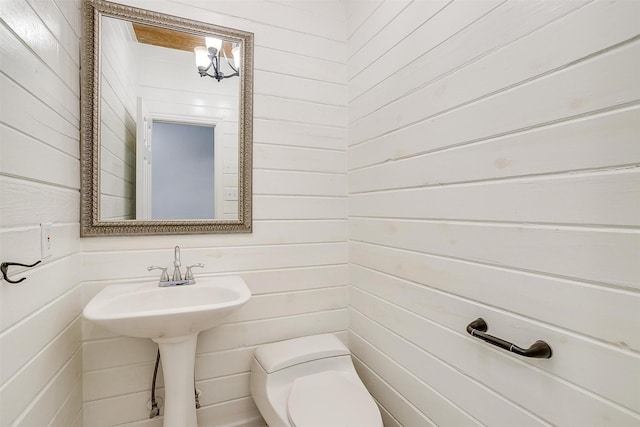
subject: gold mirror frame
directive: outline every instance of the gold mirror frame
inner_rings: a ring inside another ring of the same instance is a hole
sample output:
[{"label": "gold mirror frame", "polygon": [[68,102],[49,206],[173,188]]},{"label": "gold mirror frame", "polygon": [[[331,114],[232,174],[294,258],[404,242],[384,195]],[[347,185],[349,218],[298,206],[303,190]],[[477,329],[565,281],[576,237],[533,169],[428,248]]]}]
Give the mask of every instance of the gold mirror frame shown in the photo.
[{"label": "gold mirror frame", "polygon": [[[253,33],[196,21],[100,0],[83,0],[82,13],[80,157],[81,166],[80,237],[100,236],[222,233],[250,233],[252,229],[252,156],[253,108]],[[100,221],[100,86],[101,79],[100,46],[101,15],[133,22],[200,35],[215,35],[241,44],[243,70],[240,75],[240,98],[239,113],[238,218],[231,220],[214,219],[210,220],[140,220]]]}]

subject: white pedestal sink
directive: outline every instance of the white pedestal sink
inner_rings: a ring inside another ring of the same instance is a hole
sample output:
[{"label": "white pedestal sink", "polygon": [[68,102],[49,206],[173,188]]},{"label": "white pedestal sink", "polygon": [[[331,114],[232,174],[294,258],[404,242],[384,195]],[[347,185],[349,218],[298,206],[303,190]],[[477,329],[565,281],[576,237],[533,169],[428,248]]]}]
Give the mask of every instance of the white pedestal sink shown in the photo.
[{"label": "white pedestal sink", "polygon": [[248,301],[251,294],[245,282],[238,276],[223,276],[218,277],[199,278],[196,284],[167,287],[158,287],[158,282],[107,286],[90,301],[83,311],[84,317],[117,334],[134,337],[149,338],[158,343],[161,356],[165,386],[164,427],[197,427],[193,380],[197,336],[200,331],[217,326],[225,316]]}]

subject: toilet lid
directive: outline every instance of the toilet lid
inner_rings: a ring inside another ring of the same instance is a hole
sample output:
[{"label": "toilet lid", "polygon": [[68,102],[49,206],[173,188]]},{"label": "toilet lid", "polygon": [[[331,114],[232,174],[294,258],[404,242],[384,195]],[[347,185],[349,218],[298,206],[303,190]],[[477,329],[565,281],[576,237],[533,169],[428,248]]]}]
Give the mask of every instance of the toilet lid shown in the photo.
[{"label": "toilet lid", "polygon": [[321,373],[302,377],[295,380],[290,392],[288,402],[288,410],[289,420],[294,427],[366,427],[382,426],[382,420],[378,409],[373,399],[362,385],[353,382],[334,370]]}]

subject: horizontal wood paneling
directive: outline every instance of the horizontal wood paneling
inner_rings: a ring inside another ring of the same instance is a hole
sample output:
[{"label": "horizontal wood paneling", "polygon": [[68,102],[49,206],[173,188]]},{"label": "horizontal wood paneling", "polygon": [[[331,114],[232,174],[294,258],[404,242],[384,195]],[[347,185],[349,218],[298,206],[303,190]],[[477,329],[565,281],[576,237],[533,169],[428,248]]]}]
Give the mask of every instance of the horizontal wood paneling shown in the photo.
[{"label": "horizontal wood paneling", "polygon": [[[453,258],[377,246],[351,243],[350,262],[364,266],[445,292],[525,316],[538,319],[545,323],[557,325],[570,331],[582,333],[611,345],[638,351],[640,347],[634,326],[638,318],[637,311],[639,300],[637,295],[628,291],[615,290],[578,281],[535,274],[525,270],[518,271],[500,266],[484,265]],[[554,245],[548,244],[536,250],[539,252]],[[528,248],[526,244],[520,243],[521,247]],[[574,305],[573,301],[581,301]]]},{"label": "horizontal wood paneling", "polygon": [[346,166],[346,156],[344,151],[294,147],[285,145],[254,144],[253,160],[254,168],[259,169],[282,170],[316,172],[335,173],[337,174],[344,173]]},{"label": "horizontal wood paneling", "polygon": [[[428,93],[438,95],[433,101],[469,100],[543,73],[566,63],[561,61],[576,60],[593,51],[625,40],[634,34],[633,16],[638,7],[631,2],[621,5],[615,5],[605,2],[591,2],[579,1],[550,3],[543,1],[511,2],[502,4],[449,39],[429,50],[391,78],[386,79],[350,102],[349,107],[350,121],[355,121],[395,101],[406,102],[404,96],[411,98],[422,97]],[[540,44],[562,44],[563,49],[547,50],[544,56],[533,60],[527,54],[532,47]],[[609,31],[591,33],[591,37],[582,37],[571,30],[577,25],[602,28],[606,25]],[[626,8],[628,13],[622,19],[617,14],[616,7]],[[484,79],[469,78],[474,72],[483,72]],[[510,64],[509,68],[501,67],[504,60]],[[525,23],[519,18],[524,15],[528,16]],[[453,87],[458,90],[446,90]]]},{"label": "horizontal wood paneling", "polygon": [[[386,2],[362,9],[349,24],[349,85],[349,310],[350,346],[364,381],[387,413],[404,425],[635,425],[640,423],[639,389],[640,343],[635,332],[640,310],[640,244],[639,117],[638,4],[633,2],[476,2],[452,1],[434,15],[427,4],[411,3],[406,8]],[[551,360],[522,359],[469,336],[464,327],[479,316],[488,321],[490,333],[525,347],[539,338],[549,342],[554,351]],[[382,11],[394,7],[401,11],[385,15]],[[358,40],[359,31],[370,35]]]},{"label": "horizontal wood paneling", "polygon": [[[413,426],[426,426],[435,427],[436,425],[396,391],[386,383],[368,367],[352,354],[352,358],[356,370],[360,378],[367,383],[368,390],[377,397],[384,425],[388,427]],[[391,410],[394,415],[391,415]]]},{"label": "horizontal wood paneling", "polygon": [[0,93],[0,243],[0,260],[29,263],[40,259],[40,223],[52,222],[52,255],[36,268],[10,268],[12,279],[27,277],[19,284],[0,283],[0,403],[0,426],[80,426],[82,406],[81,384],[82,362],[82,332],[80,318],[80,268],[78,220],[79,204],[79,121],[80,117],[79,88],[79,1],[30,0],[26,1],[11,0],[0,2]]},{"label": "horizontal wood paneling", "polygon": [[[24,412],[29,412],[28,408],[47,387],[55,387],[55,376],[60,372],[73,356],[79,355],[81,340],[81,328],[80,321],[77,317],[71,326],[66,325],[61,328],[62,332],[51,340],[39,353],[29,358],[27,364],[9,380],[4,383],[0,391],[2,416],[0,420],[3,425],[9,425]],[[57,411],[57,406],[49,404],[51,417]],[[77,375],[79,381],[80,369],[80,363],[76,362],[77,371],[72,375]],[[62,404],[64,400],[57,397],[58,404]],[[57,388],[56,393],[66,388]],[[32,333],[26,336],[36,335]],[[30,418],[34,415],[26,415]]]},{"label": "horizontal wood paneling", "polygon": [[349,184],[351,194],[375,190],[381,190],[499,179],[540,174],[553,174],[559,171],[573,172],[634,165],[640,163],[640,146],[637,142],[637,124],[640,120],[640,110],[638,106],[561,123],[492,139],[483,142],[405,158],[394,162],[376,163],[376,159],[361,156],[360,161],[370,166],[352,171]]},{"label": "horizontal wood paneling", "polygon": [[352,196],[350,200],[350,214],[354,216],[366,216],[381,217],[467,220],[600,225],[610,225],[632,227],[640,225],[640,217],[636,214],[640,209],[640,168],[635,168],[598,174],[568,175],[555,179],[534,178],[505,182],[419,189],[390,193],[376,193]]},{"label": "horizontal wood paneling", "polygon": [[[400,279],[354,271],[354,285],[359,289],[353,289],[350,293],[350,302],[357,300],[362,289],[389,302],[454,330],[463,332],[473,316],[483,317],[491,327],[492,332],[499,336],[513,336],[524,342],[533,342],[542,336],[554,350],[553,364],[536,363],[530,359],[525,360],[541,369],[623,405],[637,412],[640,408],[640,404],[635,397],[640,393],[640,385],[636,380],[640,375],[640,356],[621,348],[616,349],[573,334],[555,330],[548,331],[546,325],[539,325],[528,319],[513,319],[513,313],[506,314],[501,311],[469,301],[461,297],[454,297],[438,292],[432,292],[429,287],[411,284]],[[612,361],[605,376],[593,375],[605,357]],[[449,396],[454,401],[456,396]],[[411,294],[410,298],[402,297]]]},{"label": "horizontal wood paneling", "polygon": [[[258,150],[260,146],[255,143],[262,143],[295,147],[302,147],[319,148],[344,151],[346,143],[346,129],[336,128],[338,127],[313,126],[297,123],[271,121],[267,119],[254,118],[254,150]],[[254,151],[254,163],[255,161],[256,151]]]},{"label": "horizontal wood paneling", "polygon": [[[351,220],[350,225],[350,235],[353,240],[378,244],[436,256],[467,260],[491,265],[515,268],[519,270],[541,272],[556,276],[576,278],[638,289],[639,268],[636,262],[640,248],[640,234],[621,231],[585,229],[581,230],[545,227],[448,223],[450,222],[374,220]],[[518,252],[508,250],[513,246],[521,248]],[[496,245],[487,245],[487,239],[491,239]]]}]

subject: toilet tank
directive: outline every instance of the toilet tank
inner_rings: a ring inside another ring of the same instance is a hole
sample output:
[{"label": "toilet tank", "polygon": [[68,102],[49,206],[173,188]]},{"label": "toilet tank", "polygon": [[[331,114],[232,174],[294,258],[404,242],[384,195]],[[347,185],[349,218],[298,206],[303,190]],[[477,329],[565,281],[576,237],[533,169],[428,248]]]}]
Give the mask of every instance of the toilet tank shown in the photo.
[{"label": "toilet tank", "polygon": [[323,359],[339,356],[346,356],[350,354],[349,350],[346,347],[335,335],[329,334],[324,334],[288,340],[265,345],[258,348],[255,353],[254,358],[260,364],[267,374],[271,374],[283,369],[292,367],[296,365]]}]

